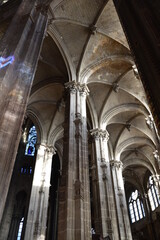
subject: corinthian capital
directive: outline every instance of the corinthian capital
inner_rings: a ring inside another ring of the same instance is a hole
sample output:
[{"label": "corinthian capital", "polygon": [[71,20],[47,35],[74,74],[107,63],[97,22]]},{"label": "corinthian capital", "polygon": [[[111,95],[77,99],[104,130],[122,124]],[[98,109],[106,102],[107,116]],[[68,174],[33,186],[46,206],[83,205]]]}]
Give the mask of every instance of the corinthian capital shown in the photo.
[{"label": "corinthian capital", "polygon": [[70,82],[69,82],[65,84],[65,88],[68,89],[70,89],[68,90],[72,93],[80,92],[81,95],[85,95],[85,96],[89,94],[89,90],[86,84],[82,84],[78,82],[74,81]]},{"label": "corinthian capital", "polygon": [[108,141],[109,139],[109,132],[108,134],[107,130],[97,129],[99,128],[95,129],[94,129],[90,131],[91,134],[95,140],[102,139],[104,141]]}]

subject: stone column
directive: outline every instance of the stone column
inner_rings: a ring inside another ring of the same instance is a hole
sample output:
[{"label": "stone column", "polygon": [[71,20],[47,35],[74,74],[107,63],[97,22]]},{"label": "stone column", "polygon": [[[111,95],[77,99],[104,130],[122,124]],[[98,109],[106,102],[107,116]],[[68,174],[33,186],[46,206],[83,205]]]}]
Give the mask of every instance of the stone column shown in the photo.
[{"label": "stone column", "polygon": [[59,192],[59,197],[58,236],[58,240],[80,240],[91,239],[91,233],[90,214],[89,181],[89,168],[87,138],[86,115],[86,96],[88,93],[88,89],[86,85],[78,83],[74,81],[66,84],[67,93],[66,100],[65,125],[64,123],[64,147],[62,169],[62,175],[60,183]]},{"label": "stone column", "polygon": [[40,145],[38,149],[36,163],[34,173],[33,181],[30,200],[26,227],[25,234],[25,240],[44,240],[45,238],[46,230],[47,218],[49,194],[50,182],[51,171],[52,159],[53,155],[55,152],[53,148],[54,147],[49,147],[44,145]]},{"label": "stone column", "polygon": [[111,177],[110,166],[109,162],[108,147],[107,143],[109,138],[109,133],[105,130],[97,129],[93,129],[95,130],[91,130],[91,135],[93,136],[94,140],[94,155],[95,155],[93,164],[92,169],[92,177],[94,181],[92,184],[93,186],[93,202],[94,210],[95,226],[95,230],[97,234],[102,234],[104,238],[105,237],[109,235],[111,239],[118,239],[118,234],[116,218],[115,213],[115,206],[113,192],[113,187]]},{"label": "stone column", "polygon": [[14,60],[12,64],[0,69],[0,107],[1,111],[0,118],[0,153],[1,157],[0,164],[0,222],[1,220],[9,186],[16,155],[20,138],[20,131],[32,83],[34,76],[39,55],[45,32],[47,24],[47,19],[45,1],[41,5],[39,4],[40,0],[23,0],[17,12],[13,18],[9,27],[0,44],[0,56],[3,57],[14,56]]},{"label": "stone column", "polygon": [[121,161],[111,160],[110,163],[112,172],[112,176],[113,186],[115,196],[117,213],[117,218],[119,229],[119,238],[117,239],[126,240],[131,240],[132,238],[130,225],[129,220],[125,195],[123,178],[122,173],[122,167],[123,165]]}]

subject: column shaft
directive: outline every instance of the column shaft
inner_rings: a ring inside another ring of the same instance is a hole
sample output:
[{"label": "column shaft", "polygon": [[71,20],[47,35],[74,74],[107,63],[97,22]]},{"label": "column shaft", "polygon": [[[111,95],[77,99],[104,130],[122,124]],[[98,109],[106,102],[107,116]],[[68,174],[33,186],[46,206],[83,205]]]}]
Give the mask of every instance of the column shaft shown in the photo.
[{"label": "column shaft", "polygon": [[66,102],[66,112],[64,130],[64,148],[62,170],[62,175],[60,183],[59,194],[59,205],[58,238],[60,240],[80,240],[91,239],[90,213],[89,185],[88,156],[87,138],[86,117],[86,91],[87,89],[85,85],[82,85],[73,81],[67,84],[66,87],[68,91]]},{"label": "column shaft", "polygon": [[38,150],[35,168],[31,193],[30,201],[27,220],[25,235],[25,240],[33,240],[31,239],[43,240],[45,239],[46,229],[47,220],[48,204],[50,181],[51,172],[52,158],[54,151],[46,146],[40,145],[39,149]]},{"label": "column shaft", "polygon": [[[101,234],[105,237],[109,235],[111,239],[116,239],[118,236],[116,217],[115,211],[115,207],[113,191],[113,187],[111,177],[110,166],[109,162],[108,147],[107,140],[108,142],[108,135],[107,131],[102,130],[98,129],[91,130],[91,136],[93,134],[95,146],[94,150],[95,154],[95,159],[94,164],[92,167],[92,175],[94,180],[93,184],[97,186],[94,186],[92,190],[97,192],[93,192],[93,198],[94,196],[93,203],[94,207],[95,229],[96,233]],[[94,176],[94,174],[96,176],[96,180]]]},{"label": "column shaft", "polygon": [[113,187],[115,195],[116,204],[117,214],[118,225],[119,231],[119,239],[124,240],[132,240],[131,230],[129,220],[126,201],[125,196],[124,186],[122,172],[122,164],[120,161],[116,161],[112,160],[110,163],[111,165],[112,173]]},{"label": "column shaft", "polygon": [[0,121],[0,152],[1,156],[0,167],[0,222],[2,217],[4,206],[6,199],[16,155],[21,133],[21,127],[32,83],[43,39],[47,22],[47,16],[42,13],[41,8],[35,7],[35,1],[31,0],[23,0],[18,10],[13,19],[9,28],[1,42],[0,49],[0,55],[3,57],[14,56],[14,62],[10,65],[4,68],[0,69],[0,106],[1,110]]}]

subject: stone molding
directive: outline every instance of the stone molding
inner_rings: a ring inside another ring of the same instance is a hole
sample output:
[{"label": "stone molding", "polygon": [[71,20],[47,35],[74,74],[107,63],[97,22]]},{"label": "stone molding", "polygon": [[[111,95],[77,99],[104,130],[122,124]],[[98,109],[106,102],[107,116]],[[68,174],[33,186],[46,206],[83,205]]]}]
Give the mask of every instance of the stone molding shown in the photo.
[{"label": "stone molding", "polygon": [[86,96],[89,95],[89,90],[86,84],[82,84],[78,82],[77,83],[74,79],[74,81],[66,83],[65,86],[65,88],[69,90],[71,92],[69,93],[76,94],[74,93],[78,92],[82,95]]},{"label": "stone molding", "polygon": [[91,136],[94,136],[92,137],[96,140],[102,139],[104,141],[108,141],[109,139],[109,132],[108,134],[107,130],[103,130],[98,128],[96,129],[90,130]]}]

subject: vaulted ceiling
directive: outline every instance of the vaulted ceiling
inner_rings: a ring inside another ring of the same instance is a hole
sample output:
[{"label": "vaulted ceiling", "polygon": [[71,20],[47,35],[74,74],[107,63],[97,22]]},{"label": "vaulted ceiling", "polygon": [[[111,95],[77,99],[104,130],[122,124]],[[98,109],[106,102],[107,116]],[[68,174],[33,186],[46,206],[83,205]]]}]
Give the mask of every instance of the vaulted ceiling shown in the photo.
[{"label": "vaulted ceiling", "polygon": [[42,49],[27,109],[28,115],[42,126],[42,134],[44,139],[49,138],[51,142],[56,136],[57,146],[62,144],[63,127],[65,106],[63,101],[64,83],[70,81],[75,80],[87,84],[90,92],[87,99],[88,121],[89,130],[96,128],[107,129],[109,136],[109,145],[111,158],[116,160],[120,159],[123,163],[126,181],[137,186],[137,181],[141,185],[148,169],[152,173],[159,171],[156,159],[154,157],[153,153],[158,147],[159,141],[141,81],[137,72],[134,61],[112,0],[55,0],[50,4],[49,11],[49,19],[47,32]]}]

